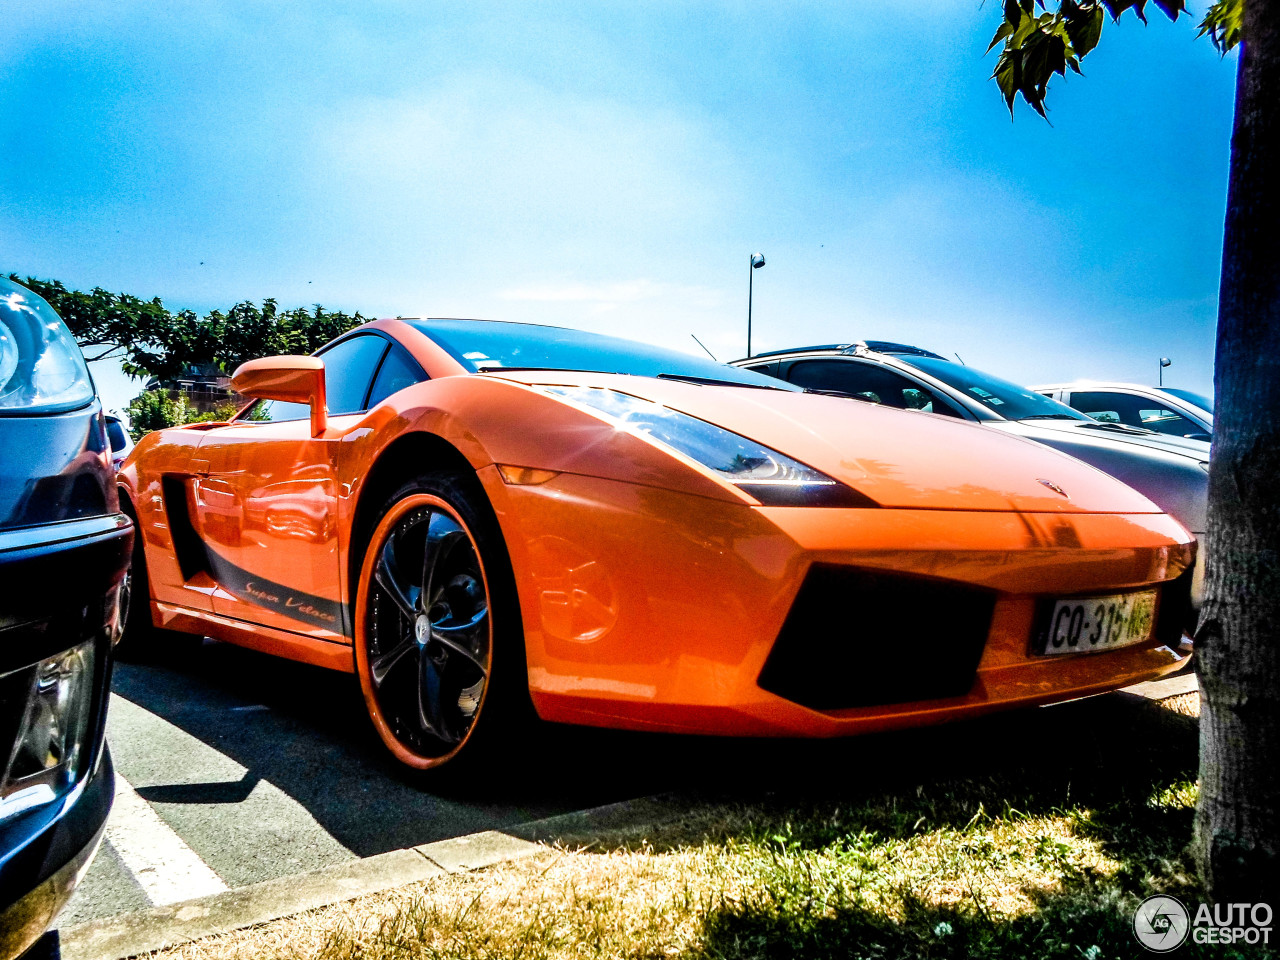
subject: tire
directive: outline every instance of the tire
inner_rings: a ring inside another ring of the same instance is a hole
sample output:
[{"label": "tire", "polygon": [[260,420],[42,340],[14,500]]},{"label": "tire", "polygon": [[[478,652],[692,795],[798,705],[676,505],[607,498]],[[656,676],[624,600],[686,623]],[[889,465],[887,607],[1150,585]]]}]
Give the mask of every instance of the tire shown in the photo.
[{"label": "tire", "polygon": [[383,504],[365,550],[357,586],[354,622],[354,658],[366,709],[383,744],[400,763],[414,771],[472,771],[510,749],[533,715],[529,702],[522,627],[510,562],[496,518],[475,476],[434,474],[420,477],[396,490]]}]

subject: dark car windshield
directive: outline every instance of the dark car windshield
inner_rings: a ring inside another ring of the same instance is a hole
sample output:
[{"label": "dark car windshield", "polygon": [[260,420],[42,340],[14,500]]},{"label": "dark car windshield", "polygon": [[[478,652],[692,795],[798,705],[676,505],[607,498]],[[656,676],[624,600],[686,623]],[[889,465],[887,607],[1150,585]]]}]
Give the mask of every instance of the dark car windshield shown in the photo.
[{"label": "dark car windshield", "polygon": [[1161,388],[1165,392],[1188,402],[1212,415],[1213,413],[1213,399],[1191,391],[1179,388]]},{"label": "dark car windshield", "polygon": [[119,420],[112,418],[107,418],[106,425],[109,443],[114,453],[124,450],[128,444],[122,424]]},{"label": "dark car windshield", "polygon": [[490,372],[504,369],[582,371],[668,378],[705,384],[720,384],[790,390],[799,389],[773,378],[687,354],[642,343],[565,328],[518,323],[479,320],[427,319],[407,321],[442,347],[471,372]]},{"label": "dark car windshield", "polygon": [[898,359],[910,364],[985,406],[992,411],[1009,420],[1056,419],[1089,420],[1087,416],[1063,404],[1028,389],[969,367],[945,360],[915,356],[899,356]]}]

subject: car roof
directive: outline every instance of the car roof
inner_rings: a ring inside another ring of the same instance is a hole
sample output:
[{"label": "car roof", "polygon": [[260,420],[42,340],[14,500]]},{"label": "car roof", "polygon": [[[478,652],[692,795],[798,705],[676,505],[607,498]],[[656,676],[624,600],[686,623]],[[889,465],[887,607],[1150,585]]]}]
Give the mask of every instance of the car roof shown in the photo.
[{"label": "car roof", "polygon": [[943,360],[947,358],[926,349],[907,344],[889,341],[865,340],[850,343],[817,345],[757,353],[746,359],[756,359],[806,353],[832,351],[847,355],[869,352],[893,355],[907,355],[922,356]]},{"label": "car roof", "polygon": [[1050,390],[1084,388],[1131,389],[1146,391],[1159,391],[1164,388],[1139,383],[1116,381],[1086,380],[1082,379],[1069,382],[1064,382],[1036,385],[1028,388],[1034,390]]}]

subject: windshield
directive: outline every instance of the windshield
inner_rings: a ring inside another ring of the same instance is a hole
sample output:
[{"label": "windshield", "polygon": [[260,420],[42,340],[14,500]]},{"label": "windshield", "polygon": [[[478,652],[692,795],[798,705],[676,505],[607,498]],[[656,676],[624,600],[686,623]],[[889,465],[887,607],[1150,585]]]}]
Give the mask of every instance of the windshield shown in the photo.
[{"label": "windshield", "polygon": [[1192,391],[1178,388],[1161,388],[1165,392],[1188,402],[1212,415],[1213,411],[1213,400],[1210,398]]},{"label": "windshield", "polygon": [[120,421],[113,418],[108,418],[106,422],[107,431],[109,442],[113,452],[118,452],[126,449],[128,442],[122,425]]},{"label": "windshield", "polygon": [[798,391],[795,387],[764,375],[652,345],[565,328],[484,320],[427,319],[407,321],[432,339],[472,372],[491,372],[504,369],[581,371],[670,378],[706,384],[725,384]]},{"label": "windshield", "polygon": [[944,360],[915,356],[899,356],[898,359],[910,364],[952,387],[971,399],[979,402],[995,413],[1009,420],[1054,419],[1089,420],[1090,418],[1063,404],[1025,388],[966,366]]}]

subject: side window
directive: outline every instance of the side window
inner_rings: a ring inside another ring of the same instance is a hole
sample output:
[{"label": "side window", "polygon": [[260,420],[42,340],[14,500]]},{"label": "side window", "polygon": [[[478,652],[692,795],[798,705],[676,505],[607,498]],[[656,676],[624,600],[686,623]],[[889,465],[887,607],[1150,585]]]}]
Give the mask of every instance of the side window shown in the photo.
[{"label": "side window", "polygon": [[1142,426],[1161,433],[1177,436],[1189,436],[1193,434],[1203,436],[1204,432],[1202,428],[1177,412],[1154,405],[1140,407],[1139,412]]},{"label": "side window", "polygon": [[959,413],[950,405],[916,382],[887,368],[854,360],[815,360],[796,361],[791,367],[787,377],[791,382],[808,389],[840,392],[899,409],[911,409],[959,417]]},{"label": "side window", "polygon": [[367,406],[372,408],[394,393],[411,385],[428,379],[426,374],[407,352],[397,344],[393,344],[377,372]]},{"label": "side window", "polygon": [[349,338],[317,355],[325,363],[325,383],[328,412],[332,416],[361,412],[365,408],[364,401],[374,373],[388,345],[382,337],[370,334]]},{"label": "side window", "polygon": [[1158,401],[1121,393],[1099,391],[1071,393],[1071,405],[1098,420],[1145,428],[1164,434],[1208,441],[1209,436],[1201,426],[1179,413],[1161,406]]},{"label": "side window", "polygon": [[[330,415],[360,412],[371,378],[387,346],[387,341],[377,335],[361,335],[340,343],[318,355],[325,363],[327,407]],[[239,422],[258,421],[280,422],[308,419],[311,413],[307,404],[273,400],[260,400],[238,418]]]},{"label": "side window", "polygon": [[310,415],[310,410],[307,404],[270,400],[261,400],[237,419],[241,422],[254,421],[276,422],[308,419]]},{"label": "side window", "polygon": [[779,370],[780,364],[779,360],[760,364],[748,366],[747,369],[760,374],[777,378],[781,378]]},{"label": "side window", "polygon": [[1134,426],[1143,426],[1139,412],[1140,400],[1129,395],[1110,392],[1072,392],[1070,406],[1102,422],[1119,423]]}]

